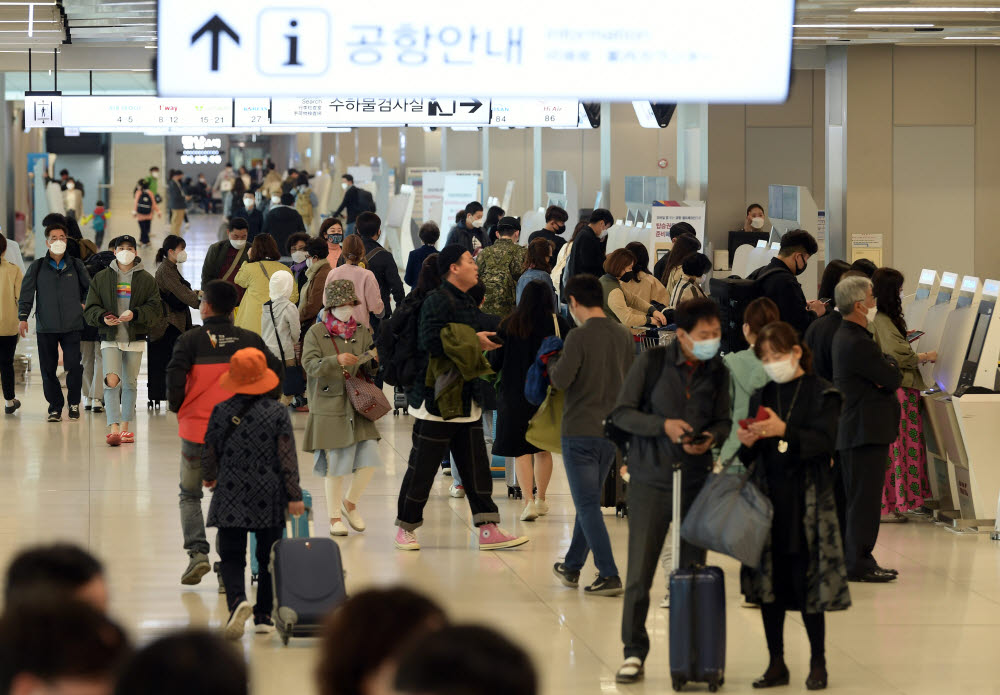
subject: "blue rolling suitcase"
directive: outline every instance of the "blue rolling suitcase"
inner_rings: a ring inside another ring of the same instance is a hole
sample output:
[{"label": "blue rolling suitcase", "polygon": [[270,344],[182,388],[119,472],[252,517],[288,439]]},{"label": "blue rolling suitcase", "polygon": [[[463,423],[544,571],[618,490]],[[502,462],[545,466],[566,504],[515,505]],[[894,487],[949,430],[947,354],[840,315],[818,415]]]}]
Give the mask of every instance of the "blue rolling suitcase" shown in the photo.
[{"label": "blue rolling suitcase", "polygon": [[707,683],[710,692],[716,692],[724,682],[726,643],[726,622],[724,576],[722,568],[711,566],[680,568],[681,486],[680,464],[675,464],[673,484],[673,517],[671,539],[674,568],[670,576],[669,645],[671,677],[673,689],[678,692],[689,682]]},{"label": "blue rolling suitcase", "polygon": [[[310,538],[312,534],[312,524],[313,518],[311,494],[304,490],[302,492],[306,513],[299,517],[289,517],[282,538]],[[250,533],[249,551],[251,568],[251,585],[257,582],[259,574],[259,567],[256,554],[256,534]]]},{"label": "blue rolling suitcase", "polygon": [[272,548],[270,556],[270,570],[273,582],[273,606],[272,619],[283,644],[287,646],[290,637],[315,637],[321,633],[324,622],[331,612],[346,600],[345,573],[338,545],[330,538],[290,538],[278,540]]}]

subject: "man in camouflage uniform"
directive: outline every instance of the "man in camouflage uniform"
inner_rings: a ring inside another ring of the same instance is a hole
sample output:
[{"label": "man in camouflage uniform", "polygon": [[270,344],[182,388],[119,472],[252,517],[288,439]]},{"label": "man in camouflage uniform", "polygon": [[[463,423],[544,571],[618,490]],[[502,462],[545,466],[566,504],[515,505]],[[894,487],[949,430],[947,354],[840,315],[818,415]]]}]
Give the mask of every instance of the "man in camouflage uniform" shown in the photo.
[{"label": "man in camouflage uniform", "polygon": [[516,305],[516,285],[524,269],[526,249],[518,244],[520,229],[519,219],[512,217],[504,217],[499,222],[497,228],[497,239],[494,244],[482,250],[477,258],[480,280],[486,287],[486,296],[482,308],[482,312],[503,318],[511,314]]}]

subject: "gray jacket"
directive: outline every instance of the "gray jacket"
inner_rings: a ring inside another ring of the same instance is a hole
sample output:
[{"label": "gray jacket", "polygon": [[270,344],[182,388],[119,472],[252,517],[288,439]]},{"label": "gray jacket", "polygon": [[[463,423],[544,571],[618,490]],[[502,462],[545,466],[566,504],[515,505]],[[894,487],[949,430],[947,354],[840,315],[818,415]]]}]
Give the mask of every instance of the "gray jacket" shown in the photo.
[{"label": "gray jacket", "polygon": [[171,179],[168,183],[167,193],[168,195],[168,210],[186,210],[187,203],[181,182]]},{"label": "gray jacket", "polygon": [[[19,299],[19,321],[27,321],[34,305],[37,333],[66,333],[84,330],[83,306],[86,300],[90,282],[90,276],[81,260],[68,256],[63,257],[64,267],[58,270],[52,266],[50,254],[46,253],[44,257],[33,262],[28,268],[23,279]],[[35,305],[36,291],[38,299]]]}]

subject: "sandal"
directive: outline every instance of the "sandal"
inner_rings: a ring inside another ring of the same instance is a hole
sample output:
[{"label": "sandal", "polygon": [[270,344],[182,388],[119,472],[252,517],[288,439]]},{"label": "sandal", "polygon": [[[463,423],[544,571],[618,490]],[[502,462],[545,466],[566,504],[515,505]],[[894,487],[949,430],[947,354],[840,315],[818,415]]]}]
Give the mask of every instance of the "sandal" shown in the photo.
[{"label": "sandal", "polygon": [[121,432],[121,442],[124,443],[131,444],[135,442],[135,437],[134,433],[130,432]]},{"label": "sandal", "polygon": [[106,442],[109,446],[114,447],[120,446],[122,442],[122,438],[121,434],[112,432],[106,435]]}]

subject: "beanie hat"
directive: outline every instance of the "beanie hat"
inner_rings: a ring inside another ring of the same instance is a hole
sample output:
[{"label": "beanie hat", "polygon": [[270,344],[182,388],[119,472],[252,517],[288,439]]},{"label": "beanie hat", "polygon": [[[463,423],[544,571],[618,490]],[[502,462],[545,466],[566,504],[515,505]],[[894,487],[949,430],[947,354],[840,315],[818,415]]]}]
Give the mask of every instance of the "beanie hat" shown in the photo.
[{"label": "beanie hat", "polygon": [[467,251],[465,247],[459,244],[449,244],[442,249],[438,254],[437,263],[439,273],[443,279],[449,274],[451,265],[458,263],[461,258]]},{"label": "beanie hat", "polygon": [[275,300],[283,298],[290,298],[293,288],[294,278],[290,272],[282,271],[279,270],[272,275],[269,281],[269,296],[271,300]]}]

